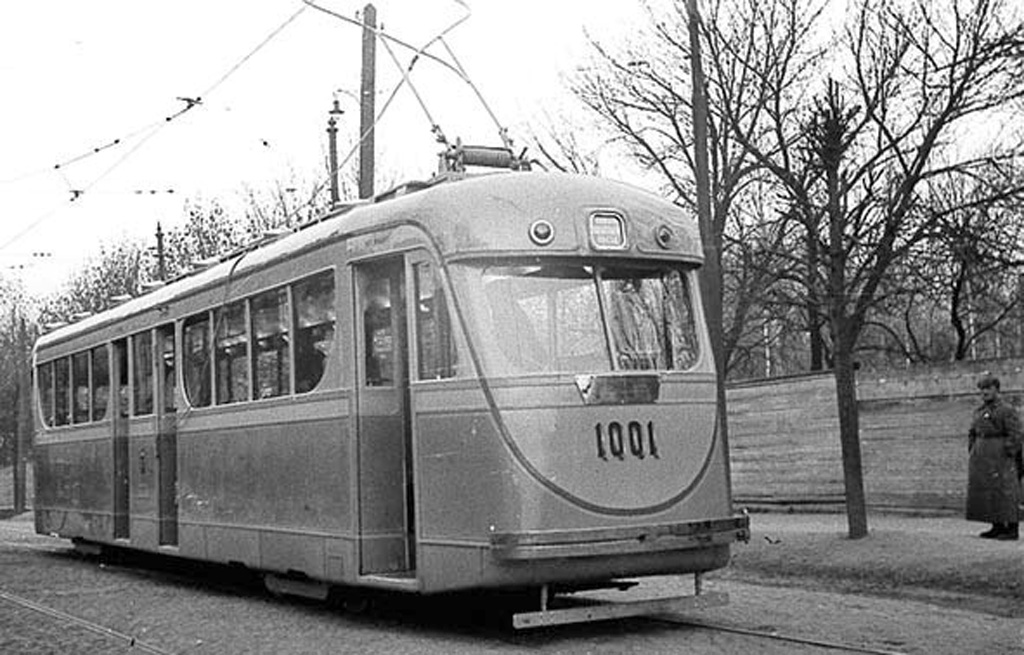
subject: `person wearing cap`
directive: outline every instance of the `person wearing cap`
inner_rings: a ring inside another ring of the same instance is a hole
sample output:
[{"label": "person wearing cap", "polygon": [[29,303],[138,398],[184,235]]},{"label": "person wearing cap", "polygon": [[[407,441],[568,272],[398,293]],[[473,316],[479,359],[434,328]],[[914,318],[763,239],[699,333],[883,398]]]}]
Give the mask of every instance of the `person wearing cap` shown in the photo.
[{"label": "person wearing cap", "polygon": [[1019,505],[1021,501],[1020,470],[1018,463],[1022,445],[1022,433],[1021,422],[1015,410],[1001,398],[999,378],[985,374],[977,383],[982,397],[982,405],[975,410],[969,436],[968,483],[966,513],[966,520],[992,523],[992,528],[980,534],[982,538],[1002,540],[1015,540],[1019,538]]}]

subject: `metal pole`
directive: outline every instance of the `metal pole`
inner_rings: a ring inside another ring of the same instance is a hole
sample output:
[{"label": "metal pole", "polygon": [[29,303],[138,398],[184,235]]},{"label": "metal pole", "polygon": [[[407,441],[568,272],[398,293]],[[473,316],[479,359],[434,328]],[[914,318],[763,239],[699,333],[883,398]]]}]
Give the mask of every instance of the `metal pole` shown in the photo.
[{"label": "metal pole", "polygon": [[164,248],[164,235],[161,224],[158,222],[156,231],[157,251],[158,275],[158,279],[161,281],[166,281],[166,266]]},{"label": "metal pole", "polygon": [[327,131],[329,139],[330,192],[331,204],[332,209],[340,203],[338,160],[337,145],[337,123],[336,116],[342,113],[337,99],[334,99],[332,108],[329,113],[329,117]]},{"label": "metal pole", "polygon": [[362,70],[360,112],[360,156],[359,195],[360,199],[371,198],[374,194],[374,133],[375,111],[375,58],[376,36],[376,10],[373,4],[367,4],[363,11]]}]

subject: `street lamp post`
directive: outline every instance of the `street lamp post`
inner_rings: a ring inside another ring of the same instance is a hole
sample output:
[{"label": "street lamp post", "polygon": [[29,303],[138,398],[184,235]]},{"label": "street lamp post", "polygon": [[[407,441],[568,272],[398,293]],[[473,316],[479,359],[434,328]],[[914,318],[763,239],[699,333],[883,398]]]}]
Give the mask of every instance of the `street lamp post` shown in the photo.
[{"label": "street lamp post", "polygon": [[337,98],[334,98],[332,108],[328,113],[329,115],[327,131],[329,139],[330,192],[331,204],[331,208],[335,208],[340,202],[339,179],[337,144],[338,120],[344,112],[340,107]]}]

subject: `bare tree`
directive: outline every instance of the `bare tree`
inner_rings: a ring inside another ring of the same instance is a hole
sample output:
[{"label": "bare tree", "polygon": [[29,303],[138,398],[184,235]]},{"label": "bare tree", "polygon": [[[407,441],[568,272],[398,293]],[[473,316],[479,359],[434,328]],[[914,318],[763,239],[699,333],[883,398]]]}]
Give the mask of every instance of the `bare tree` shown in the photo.
[{"label": "bare tree", "polygon": [[140,240],[125,239],[121,241],[101,245],[96,253],[85,261],[76,271],[71,274],[61,289],[41,301],[38,320],[40,325],[73,321],[76,314],[101,312],[112,305],[116,296],[137,294],[145,265],[145,248]]},{"label": "bare tree", "polygon": [[[784,236],[781,222],[770,221],[752,232],[748,220],[752,214],[776,211],[762,203],[761,166],[737,138],[732,122],[754,129],[768,109],[764,100],[773,90],[792,95],[821,53],[805,41],[820,12],[819,4],[808,0],[787,0],[770,4],[773,10],[766,12],[762,0],[712,1],[705,15],[701,47],[708,106],[708,156],[710,185],[709,257],[752,266],[747,270],[724,266],[714,285],[721,289],[717,303],[727,308],[721,319],[723,370],[731,370],[735,353],[752,345],[741,341],[753,333],[748,326],[759,299],[765,296],[773,278],[751,274],[783,265],[777,258]],[[651,38],[637,39],[616,49],[594,41],[594,61],[582,70],[572,89],[576,95],[601,121],[616,142],[628,148],[638,164],[658,181],[666,194],[678,204],[696,212],[695,155],[693,139],[692,68],[693,44],[689,37],[686,3],[676,3],[665,17],[648,6]],[[748,58],[772,57],[783,74],[779,79],[758,78]],[[769,244],[730,254],[729,248],[751,245],[746,239],[755,235]],[[726,293],[731,302],[722,303]]]},{"label": "bare tree", "polygon": [[601,174],[599,154],[602,147],[610,143],[605,141],[592,148],[584,144],[577,126],[563,115],[556,115],[546,113],[539,129],[527,128],[527,142],[535,156],[532,163],[546,170],[555,170],[560,172],[595,176]]},{"label": "bare tree", "polygon": [[[818,225],[823,269],[817,288],[829,320],[837,390],[850,537],[857,538],[867,534],[854,373],[856,348],[889,272],[931,234],[934,223],[922,201],[922,189],[931,181],[979,170],[1009,155],[1016,143],[974,154],[955,144],[958,132],[973,122],[1010,110],[1024,95],[1024,26],[1012,7],[1000,0],[958,0],[941,4],[923,0],[896,4],[862,0],[853,16],[836,60],[822,69],[830,75],[809,113],[789,105],[752,127],[738,112],[731,112],[734,133],[751,155],[778,179],[780,188],[808,225]],[[778,75],[772,58],[751,59],[757,77],[771,78]]]}]

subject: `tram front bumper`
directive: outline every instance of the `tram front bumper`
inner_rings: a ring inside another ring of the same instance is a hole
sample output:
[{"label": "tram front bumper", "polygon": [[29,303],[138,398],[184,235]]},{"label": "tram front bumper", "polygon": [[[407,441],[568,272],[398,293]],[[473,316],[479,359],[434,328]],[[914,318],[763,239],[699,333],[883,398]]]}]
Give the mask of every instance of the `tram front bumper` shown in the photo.
[{"label": "tram front bumper", "polygon": [[737,541],[750,541],[749,517],[745,514],[726,518],[662,525],[586,530],[509,532],[491,534],[491,553],[499,560],[532,560],[620,555],[705,548],[730,544]]}]

